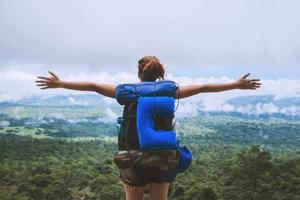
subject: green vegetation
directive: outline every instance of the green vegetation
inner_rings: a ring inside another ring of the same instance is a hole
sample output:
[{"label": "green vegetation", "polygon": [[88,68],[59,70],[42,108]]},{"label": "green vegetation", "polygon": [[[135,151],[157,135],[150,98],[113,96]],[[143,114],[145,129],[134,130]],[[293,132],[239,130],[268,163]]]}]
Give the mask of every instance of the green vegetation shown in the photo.
[{"label": "green vegetation", "polygon": [[2,199],[78,199],[86,194],[89,199],[115,199],[122,194],[122,189],[120,185],[116,185],[118,181],[115,167],[112,162],[112,154],[115,144],[100,141],[86,142],[65,142],[57,140],[47,139],[34,139],[30,137],[23,137],[11,135],[2,135],[0,139],[0,150],[1,164],[0,170],[1,184],[0,195]]},{"label": "green vegetation", "polygon": [[[49,139],[36,139],[10,134],[0,135],[0,196],[4,199],[75,199],[117,199],[124,199],[124,193],[118,178],[118,171],[112,160],[113,152],[117,149],[115,144],[101,141],[71,142]],[[300,161],[297,157],[293,159],[281,158],[273,159],[270,152],[257,146],[235,153],[240,148],[225,146],[212,145],[201,150],[199,154],[194,154],[192,166],[185,172],[177,176],[176,181],[170,186],[170,199],[203,199],[207,200],[214,199],[242,200],[249,199],[299,199],[300,169]],[[221,155],[225,157],[221,159],[215,159]]]},{"label": "green vegetation", "polygon": [[[62,200],[84,199],[95,200],[124,199],[124,192],[118,177],[118,170],[112,160],[113,154],[117,149],[117,136],[115,123],[111,121],[106,121],[102,110],[88,107],[84,108],[75,107],[71,108],[21,106],[4,108],[0,114],[0,121],[5,121],[5,126],[0,127],[0,199],[9,200],[41,200],[45,199]],[[178,138],[182,146],[187,145],[193,154],[193,161],[190,168],[177,176],[176,181],[172,183],[169,193],[169,199],[180,200],[192,199],[207,200],[221,199],[226,200],[287,200],[300,199],[299,187],[300,183],[300,122],[276,118],[260,119],[254,119],[223,115],[208,115],[191,118],[184,118],[178,119],[179,125]],[[63,115],[57,114],[63,110]],[[144,199],[148,199],[147,193]]]}]

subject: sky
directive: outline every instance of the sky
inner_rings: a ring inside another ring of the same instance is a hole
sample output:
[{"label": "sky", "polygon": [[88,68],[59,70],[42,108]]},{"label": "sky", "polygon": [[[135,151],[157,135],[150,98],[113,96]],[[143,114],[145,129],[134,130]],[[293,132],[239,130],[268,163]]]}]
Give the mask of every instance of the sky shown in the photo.
[{"label": "sky", "polygon": [[0,0],[0,53],[1,69],[15,69],[34,72],[44,72],[48,68],[61,72],[83,71],[89,73],[104,71],[116,72],[124,69],[135,72],[137,60],[144,55],[156,55],[168,68],[172,73],[193,76],[220,76],[224,75],[232,77],[249,71],[262,78],[298,78],[300,70],[300,22],[299,1],[263,0],[244,1],[238,0],[189,0],[185,1],[167,0],[163,1],[155,0],[150,1],[134,0],[114,0],[110,1],[90,0],[83,1],[75,0],[29,0],[25,1],[11,0]]},{"label": "sky", "polygon": [[[46,70],[50,70],[67,80],[93,80],[99,82],[117,83],[129,81],[137,81],[137,60],[146,55],[154,55],[159,58],[166,68],[167,76],[183,84],[195,83],[232,81],[249,72],[251,73],[250,78],[260,78],[263,84],[261,88],[255,91],[230,91],[219,94],[207,95],[215,99],[219,97],[223,100],[230,97],[245,94],[250,95],[255,94],[259,95],[274,94],[281,96],[299,96],[300,92],[299,80],[300,70],[300,1],[294,0],[254,0],[250,1],[234,0],[189,0],[185,1],[169,0],[160,1],[156,0],[149,1],[139,0],[113,0],[109,1],[91,0],[42,0],[0,0],[0,76],[3,81],[0,85],[0,101],[20,98],[35,94],[55,93],[54,91],[41,91],[33,84],[37,75],[48,75]],[[56,93],[68,93],[66,90],[57,90]]]}]

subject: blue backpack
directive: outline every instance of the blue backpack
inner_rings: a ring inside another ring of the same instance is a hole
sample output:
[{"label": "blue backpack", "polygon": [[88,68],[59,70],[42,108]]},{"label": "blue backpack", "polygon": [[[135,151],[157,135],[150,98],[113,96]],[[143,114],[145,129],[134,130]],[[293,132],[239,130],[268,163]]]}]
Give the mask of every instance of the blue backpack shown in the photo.
[{"label": "blue backpack", "polygon": [[[122,137],[133,137],[132,131],[135,125],[137,134],[135,138],[130,139],[136,140],[138,144],[135,148],[142,150],[167,149],[177,149],[180,153],[178,172],[183,172],[190,166],[192,159],[192,155],[186,146],[180,147],[179,142],[176,138],[176,133],[173,129],[173,127],[167,126],[156,127],[156,121],[161,121],[165,120],[169,125],[174,116],[175,104],[175,95],[178,87],[175,82],[167,80],[163,80],[159,81],[152,81],[142,82],[135,84],[121,84],[116,87],[116,100],[122,105],[126,105],[123,113],[123,117],[119,117],[117,126],[119,131],[118,138],[119,150],[125,150],[119,147],[124,143],[128,142],[128,138],[125,138],[125,142]],[[124,119],[124,111],[128,111],[126,108],[135,105],[135,109]],[[125,121],[132,118],[132,125],[131,129]],[[130,129],[130,134],[125,134],[129,132]]]}]

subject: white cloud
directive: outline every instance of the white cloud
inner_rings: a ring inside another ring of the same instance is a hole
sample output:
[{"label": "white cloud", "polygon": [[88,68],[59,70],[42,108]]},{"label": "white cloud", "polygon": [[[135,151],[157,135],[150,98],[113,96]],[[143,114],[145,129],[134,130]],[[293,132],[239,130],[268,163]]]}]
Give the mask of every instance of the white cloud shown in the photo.
[{"label": "white cloud", "polygon": [[104,115],[104,117],[100,118],[98,118],[97,117],[98,121],[106,123],[110,123],[114,122],[113,123],[117,121],[118,115],[115,113],[109,108],[105,108]]},{"label": "white cloud", "polygon": [[[6,69],[43,71],[50,66],[57,70],[65,70],[69,73],[73,71],[98,72],[104,69],[111,72],[136,70],[137,60],[144,55],[153,54],[157,56],[169,67],[170,71],[175,71],[179,74],[210,76],[214,74],[228,76],[251,70],[260,76],[275,78],[284,76],[296,78],[299,71],[300,57],[299,59],[300,45],[299,34],[300,2],[296,0],[282,1],[262,0],[243,1],[237,0],[217,1],[197,0],[185,1],[167,0],[163,1],[155,0],[150,2],[137,0],[125,1],[104,1],[90,0],[86,1],[30,0],[25,1],[4,0],[0,2],[0,68]],[[27,67],[31,63],[35,67]]]},{"label": "white cloud", "polygon": [[49,118],[52,118],[65,120],[66,119],[64,115],[62,114],[64,113],[51,113],[50,115],[49,113]]},{"label": "white cloud", "polygon": [[300,107],[298,106],[288,106],[286,107],[285,107],[280,110],[280,113],[285,114],[296,115],[300,115]]},{"label": "white cloud", "polygon": [[[200,102],[194,101],[180,101],[177,111],[175,113],[176,116],[181,117],[193,117],[197,115],[197,111],[201,109],[201,104],[198,103]],[[177,106],[177,101],[176,104]]]},{"label": "white cloud", "polygon": [[84,118],[80,118],[82,119],[68,119],[66,120],[67,122],[73,124],[80,123],[84,122],[82,123],[87,123],[88,121],[88,119]]},{"label": "white cloud", "polygon": [[10,122],[6,120],[2,120],[1,122],[0,120],[0,127],[5,127],[10,125]]},{"label": "white cloud", "polygon": [[257,114],[270,113],[277,113],[279,110],[280,109],[276,106],[271,102],[272,103],[260,103],[256,104],[256,112]]},{"label": "white cloud", "polygon": [[[196,114],[197,110],[210,111],[233,111],[251,113],[272,113],[277,112],[294,114],[299,112],[299,108],[292,105],[288,107],[279,108],[272,103],[259,103],[254,106],[235,106],[225,103],[229,99],[242,96],[261,95],[275,95],[275,101],[285,97],[295,97],[300,98],[300,79],[261,79],[262,87],[256,90],[235,90],[212,93],[201,93],[195,96],[185,99],[180,99],[180,105],[177,112],[178,116],[192,116]],[[15,101],[19,99],[26,98],[36,95],[43,95],[44,98],[49,98],[56,95],[77,94],[87,94],[92,92],[81,91],[77,91],[62,89],[55,89],[41,90],[35,85],[34,78],[37,76],[32,73],[13,71],[0,71],[1,76],[5,77],[4,80],[0,86],[0,101]],[[81,72],[79,73],[74,73],[64,76],[58,74],[61,79],[71,81],[93,81],[99,83],[106,83],[115,84],[128,82],[132,83],[139,82],[135,74],[127,72],[111,73],[105,72],[89,74]],[[226,76],[218,77],[201,77],[193,78],[186,76],[176,76],[170,73],[166,78],[178,82],[181,86],[185,85],[211,83],[224,83],[233,81],[235,80]],[[110,110],[106,110],[106,114],[110,122],[116,120],[116,115]],[[79,101],[71,96],[69,100],[72,104],[87,105],[87,103]],[[104,97],[104,100],[109,106],[117,102],[113,99]],[[60,118],[65,118],[62,114],[53,117]]]},{"label": "white cloud", "polygon": [[79,105],[86,106],[90,104],[87,102],[76,100],[76,99],[72,97],[68,97],[68,99],[72,104],[77,105]]},{"label": "white cloud", "polygon": [[1,73],[1,80],[4,81],[33,81],[35,80],[35,76],[32,74],[20,71],[5,71]]}]

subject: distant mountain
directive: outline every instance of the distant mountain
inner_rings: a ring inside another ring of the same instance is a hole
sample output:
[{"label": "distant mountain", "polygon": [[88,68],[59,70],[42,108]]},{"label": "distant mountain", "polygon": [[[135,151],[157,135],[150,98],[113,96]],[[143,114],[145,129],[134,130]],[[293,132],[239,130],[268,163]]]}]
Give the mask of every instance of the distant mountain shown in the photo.
[{"label": "distant mountain", "polygon": [[58,95],[49,97],[41,96],[33,96],[28,98],[20,99],[22,100],[10,101],[0,102],[0,106],[19,105],[24,105],[45,106],[85,106],[100,105],[107,104],[100,95],[94,94],[87,94],[83,95],[81,94],[79,95]]},{"label": "distant mountain", "polygon": [[216,111],[204,112],[199,110],[197,116],[201,117],[212,116],[230,116],[235,117],[252,120],[255,119],[264,120],[268,120],[278,118],[276,119],[292,120],[299,121],[300,119],[300,115],[293,115],[281,113],[259,113],[261,114],[255,113],[243,113],[235,111],[223,112],[225,111]]},{"label": "distant mountain", "polygon": [[253,95],[255,96],[244,96],[233,98],[225,102],[232,105],[239,106],[244,106],[255,105],[259,103],[263,104],[264,103],[272,103],[276,106],[280,108],[282,107],[293,106],[300,106],[300,98],[298,97],[288,97],[276,98],[276,96],[275,95],[271,95],[257,96]]},{"label": "distant mountain", "polygon": [[[263,96],[242,96],[233,98],[226,101],[222,104],[219,110],[214,110],[206,111],[199,107],[197,108],[199,117],[207,114],[210,115],[230,115],[238,117],[252,117],[267,118],[274,117],[289,119],[300,119],[300,97],[287,97],[279,98],[274,95],[265,95]],[[105,108],[115,108],[121,106],[116,103],[109,103],[108,101],[104,100],[102,96],[97,94],[81,94],[77,95],[58,95],[49,97],[41,96],[34,96],[15,101],[0,102],[0,108],[11,106],[65,106],[63,107],[74,106],[82,107],[91,106],[99,106]],[[205,102],[197,102],[197,105],[203,104]]]}]

